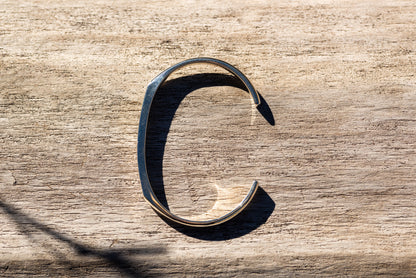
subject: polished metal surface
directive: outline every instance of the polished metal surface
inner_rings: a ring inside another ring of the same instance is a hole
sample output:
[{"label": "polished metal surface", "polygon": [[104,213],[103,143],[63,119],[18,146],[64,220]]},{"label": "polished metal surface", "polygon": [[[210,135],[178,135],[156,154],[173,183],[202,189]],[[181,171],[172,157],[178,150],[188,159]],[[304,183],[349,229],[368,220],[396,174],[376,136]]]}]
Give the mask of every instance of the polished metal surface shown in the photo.
[{"label": "polished metal surface", "polygon": [[254,182],[245,198],[240,203],[236,208],[221,217],[209,220],[193,220],[185,219],[174,214],[168,210],[165,206],[160,203],[153,190],[149,180],[146,165],[146,137],[149,115],[153,99],[158,89],[168,77],[171,74],[176,70],[187,65],[195,63],[210,63],[221,67],[225,69],[241,80],[248,90],[252,97],[254,104],[260,105],[260,97],[247,77],[234,67],[226,62],[217,59],[209,58],[195,58],[183,61],[165,70],[152,80],[148,86],[143,102],[139,125],[137,150],[138,158],[138,165],[140,178],[142,186],[142,191],[145,198],[155,210],[167,218],[178,223],[189,226],[200,227],[205,227],[217,225],[225,222],[236,216],[247,206],[254,196],[258,187],[257,181]]}]

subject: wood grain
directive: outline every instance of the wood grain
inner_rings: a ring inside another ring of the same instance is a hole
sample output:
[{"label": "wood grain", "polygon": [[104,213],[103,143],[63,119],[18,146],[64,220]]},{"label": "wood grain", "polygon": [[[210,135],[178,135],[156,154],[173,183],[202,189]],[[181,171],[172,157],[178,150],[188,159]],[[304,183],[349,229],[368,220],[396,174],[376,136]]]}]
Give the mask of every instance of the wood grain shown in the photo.
[{"label": "wood grain", "polygon": [[[247,4],[240,1],[124,1],[20,1],[1,1],[0,14],[0,276],[127,277],[157,276],[168,277],[385,276],[416,277],[416,80],[416,6],[414,1],[251,1]],[[252,106],[248,94],[222,70],[206,65],[190,66],[175,74],[160,91],[153,110],[148,149],[150,175],[158,195],[174,212],[186,217],[204,215],[221,198],[225,209],[232,207],[244,195],[254,179],[262,186],[251,206],[236,219],[221,226],[208,229],[184,228],[161,219],[142,198],[136,160],[136,142],[141,103],[148,82],[162,70],[182,60],[199,56],[215,57],[233,64],[249,77],[265,100],[260,112]]]}]

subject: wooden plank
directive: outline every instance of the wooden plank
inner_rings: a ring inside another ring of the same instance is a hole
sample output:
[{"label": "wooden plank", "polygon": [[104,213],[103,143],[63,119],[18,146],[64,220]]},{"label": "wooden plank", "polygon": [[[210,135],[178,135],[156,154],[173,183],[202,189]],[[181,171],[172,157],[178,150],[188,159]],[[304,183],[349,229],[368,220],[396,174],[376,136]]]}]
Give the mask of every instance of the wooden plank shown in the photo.
[{"label": "wooden plank", "polygon": [[[131,276],[213,277],[302,276],[416,276],[416,175],[415,137],[416,133],[416,6],[413,1],[286,1],[242,3],[238,1],[173,1],[168,4],[161,1],[40,1],[2,1],[0,12],[0,233],[0,276],[11,277],[27,276],[104,277]],[[234,207],[256,178],[261,188],[250,207],[236,219],[224,225],[207,229],[193,229],[166,222],[154,213],[141,196],[136,159],[136,141],[140,108],[147,83],[162,70],[182,60],[199,56],[211,56],[233,64],[249,77],[264,98],[263,106],[257,111],[239,83],[215,67],[202,65],[191,66],[175,74],[159,92],[152,114],[148,150],[150,176],[159,197],[175,212],[185,217],[203,217],[220,199],[223,209]]]}]

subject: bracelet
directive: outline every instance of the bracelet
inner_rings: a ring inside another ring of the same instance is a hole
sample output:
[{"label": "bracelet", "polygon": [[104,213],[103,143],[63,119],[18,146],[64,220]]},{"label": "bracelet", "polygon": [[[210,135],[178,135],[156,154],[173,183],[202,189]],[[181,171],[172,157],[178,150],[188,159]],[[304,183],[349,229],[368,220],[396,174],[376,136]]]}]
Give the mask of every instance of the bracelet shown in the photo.
[{"label": "bracelet", "polygon": [[250,202],[253,198],[258,188],[258,181],[254,182],[245,198],[240,203],[240,204],[231,211],[221,217],[209,220],[189,220],[178,216],[169,211],[158,199],[155,194],[150,183],[147,171],[146,162],[146,137],[148,121],[151,107],[153,99],[158,89],[171,74],[178,69],[190,64],[197,63],[210,63],[221,67],[225,69],[241,80],[251,95],[255,105],[260,105],[260,96],[246,76],[233,66],[221,60],[210,58],[195,58],[183,61],[167,69],[161,73],[151,81],[147,88],[143,102],[139,124],[137,152],[138,164],[139,173],[142,187],[142,191],[145,199],[152,207],[156,211],[167,218],[178,223],[188,226],[199,227],[207,227],[217,225],[225,222],[231,219],[241,212]]}]

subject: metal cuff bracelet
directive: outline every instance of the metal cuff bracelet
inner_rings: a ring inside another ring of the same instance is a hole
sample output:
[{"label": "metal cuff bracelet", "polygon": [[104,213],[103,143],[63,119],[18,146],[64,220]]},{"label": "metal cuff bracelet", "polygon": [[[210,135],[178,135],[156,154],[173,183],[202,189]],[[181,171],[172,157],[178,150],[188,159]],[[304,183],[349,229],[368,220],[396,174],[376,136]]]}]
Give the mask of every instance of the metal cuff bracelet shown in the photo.
[{"label": "metal cuff bracelet", "polygon": [[228,213],[218,218],[207,220],[189,220],[178,216],[169,211],[158,199],[155,194],[150,183],[147,171],[146,162],[146,137],[149,115],[153,99],[158,89],[168,77],[171,74],[176,70],[187,65],[195,63],[210,63],[221,67],[225,69],[241,80],[251,95],[255,105],[260,105],[260,99],[259,95],[249,80],[237,69],[231,65],[223,61],[211,58],[195,58],[183,61],[165,70],[152,80],[148,86],[143,102],[139,125],[137,150],[139,174],[142,186],[142,191],[145,198],[156,211],[167,218],[178,223],[188,226],[201,227],[205,227],[217,225],[226,222],[241,212],[249,203],[253,199],[258,187],[257,181],[254,182],[245,198],[241,201],[239,205]]}]

